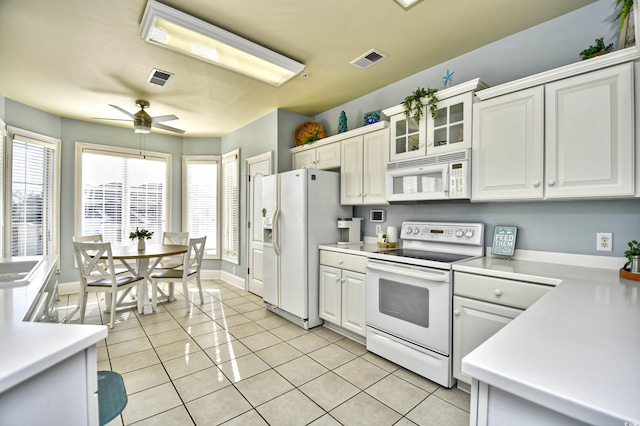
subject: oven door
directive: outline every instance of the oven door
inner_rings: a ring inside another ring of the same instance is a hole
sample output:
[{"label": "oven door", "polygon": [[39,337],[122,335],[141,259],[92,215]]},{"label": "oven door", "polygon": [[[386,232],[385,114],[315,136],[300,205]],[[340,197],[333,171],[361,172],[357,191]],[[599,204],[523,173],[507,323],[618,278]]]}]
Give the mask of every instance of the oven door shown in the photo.
[{"label": "oven door", "polygon": [[366,309],[368,325],[442,354],[446,356],[450,355],[451,337],[450,329],[451,323],[451,307],[452,301],[450,271],[415,266],[369,259],[366,271]]}]

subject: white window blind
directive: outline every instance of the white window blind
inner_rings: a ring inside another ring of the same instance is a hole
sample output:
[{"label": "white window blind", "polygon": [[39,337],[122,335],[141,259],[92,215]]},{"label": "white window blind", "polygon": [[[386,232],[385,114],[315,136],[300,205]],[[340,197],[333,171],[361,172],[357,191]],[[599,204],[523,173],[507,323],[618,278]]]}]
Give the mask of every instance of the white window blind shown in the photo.
[{"label": "white window blind", "polygon": [[80,146],[81,177],[80,182],[80,235],[102,234],[104,240],[120,245],[128,245],[135,244],[129,238],[129,233],[137,227],[146,229],[154,233],[152,240],[160,241],[168,213],[168,166],[170,156],[160,156],[152,155],[148,152],[143,156],[126,151],[115,151],[111,148],[102,150],[92,146]]},{"label": "white window blind", "polygon": [[222,259],[237,264],[239,263],[239,157],[240,151],[238,149],[223,155],[222,160],[222,183],[223,195],[222,250]]},{"label": "white window blind", "polygon": [[[6,124],[0,119],[0,205],[4,207],[4,187],[5,183],[4,172],[4,158],[5,146],[7,138]],[[0,236],[4,235],[4,209],[0,207]],[[0,257],[8,256],[8,254],[5,254],[4,247],[4,238],[0,238]]]},{"label": "white window blind", "polygon": [[218,218],[219,190],[219,169],[220,157],[214,156],[183,156],[183,229],[188,232],[191,237],[207,237],[205,249],[205,255],[209,258],[219,258]]},{"label": "white window blind", "polygon": [[13,133],[11,148],[11,208],[9,221],[11,232],[10,238],[11,256],[51,255],[57,253],[58,241],[58,196],[57,192],[59,172],[57,170],[59,141],[52,142],[25,136],[21,134]]}]

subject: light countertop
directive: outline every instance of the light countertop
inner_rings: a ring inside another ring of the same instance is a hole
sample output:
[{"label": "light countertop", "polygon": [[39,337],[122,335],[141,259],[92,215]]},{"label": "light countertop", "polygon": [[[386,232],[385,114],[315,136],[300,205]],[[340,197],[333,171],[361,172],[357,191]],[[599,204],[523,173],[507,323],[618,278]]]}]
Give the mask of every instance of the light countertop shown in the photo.
[{"label": "light countertop", "polygon": [[599,424],[611,424],[640,423],[640,282],[621,279],[617,270],[589,268],[538,262],[495,259],[488,257],[455,264],[453,270],[540,283],[556,286],[532,306],[462,360],[462,370],[474,378],[530,401],[588,423]]},{"label": "light countertop", "polygon": [[[0,289],[0,393],[1,393],[107,337],[107,330],[106,326],[23,322],[24,315],[30,308],[51,269],[56,267],[57,256],[45,256],[28,285],[21,287]],[[0,261],[10,261],[13,259],[1,259]],[[34,258],[19,258],[22,260]]]},{"label": "light countertop", "polygon": [[330,244],[320,245],[318,249],[340,252],[348,254],[352,254],[366,256],[368,253],[386,251],[391,249],[387,247],[381,247],[376,244],[366,243],[361,243],[359,244]]}]

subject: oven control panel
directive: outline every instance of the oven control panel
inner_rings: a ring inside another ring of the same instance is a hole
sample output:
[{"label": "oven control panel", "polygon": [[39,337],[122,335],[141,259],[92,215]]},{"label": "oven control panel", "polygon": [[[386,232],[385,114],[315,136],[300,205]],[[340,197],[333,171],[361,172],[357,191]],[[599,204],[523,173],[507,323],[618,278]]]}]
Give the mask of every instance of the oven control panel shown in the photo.
[{"label": "oven control panel", "polygon": [[402,225],[401,238],[405,240],[413,240],[429,242],[442,242],[458,244],[482,245],[484,242],[484,224],[478,223],[451,223],[429,222],[404,222]]}]

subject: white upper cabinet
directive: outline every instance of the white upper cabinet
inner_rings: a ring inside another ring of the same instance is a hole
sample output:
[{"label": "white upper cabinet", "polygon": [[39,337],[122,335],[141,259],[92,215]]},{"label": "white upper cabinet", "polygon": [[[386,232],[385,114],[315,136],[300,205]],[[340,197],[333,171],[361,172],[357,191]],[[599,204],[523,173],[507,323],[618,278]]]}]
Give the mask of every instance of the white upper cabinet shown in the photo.
[{"label": "white upper cabinet", "polygon": [[634,196],[634,132],[633,63],[626,63],[551,82],[547,84],[491,98],[474,105],[474,122],[472,150],[472,201],[606,197]]},{"label": "white upper cabinet", "polygon": [[427,155],[437,154],[471,148],[471,122],[473,99],[474,95],[471,91],[470,92],[442,100],[438,104],[438,108],[433,117],[427,113]]},{"label": "white upper cabinet", "polygon": [[[390,128],[389,161],[399,161],[411,158],[418,158],[426,155],[426,145],[425,141],[426,135],[426,127],[424,116],[418,124],[413,116],[407,119],[401,107],[393,109],[397,112],[390,116]],[[384,110],[386,115],[388,110]]]},{"label": "white upper cabinet", "polygon": [[475,104],[473,115],[472,180],[472,200],[542,199],[543,195],[543,120],[543,86],[533,88],[505,95]]},{"label": "white upper cabinet", "polygon": [[342,149],[341,156],[342,160],[341,173],[341,205],[361,205],[365,204],[372,205],[387,204],[386,197],[385,176],[386,166],[388,159],[389,129],[386,128],[347,139],[342,141]]},{"label": "white upper cabinet", "polygon": [[628,63],[547,84],[545,88],[546,198],[552,198],[629,196],[634,194],[634,132],[633,63]]},{"label": "white upper cabinet", "polygon": [[298,169],[303,167],[312,168],[320,170],[328,170],[340,168],[340,151],[341,147],[339,142],[332,143],[297,152],[293,154],[293,168]]}]

